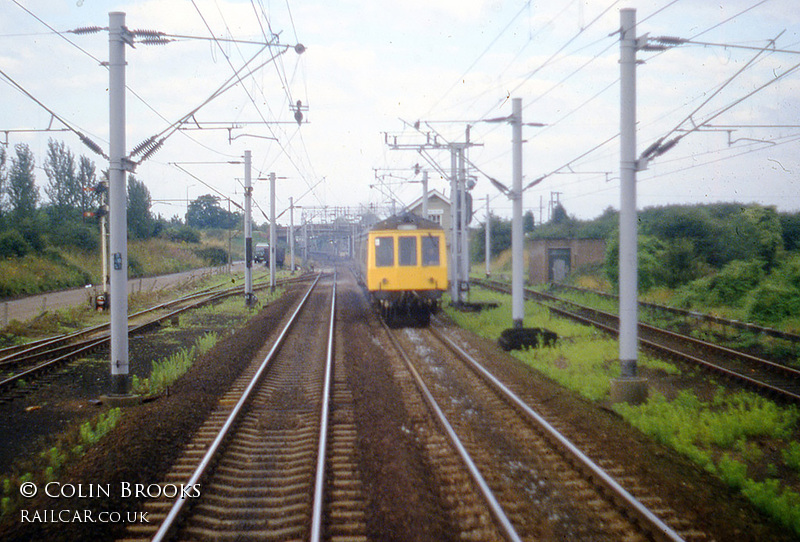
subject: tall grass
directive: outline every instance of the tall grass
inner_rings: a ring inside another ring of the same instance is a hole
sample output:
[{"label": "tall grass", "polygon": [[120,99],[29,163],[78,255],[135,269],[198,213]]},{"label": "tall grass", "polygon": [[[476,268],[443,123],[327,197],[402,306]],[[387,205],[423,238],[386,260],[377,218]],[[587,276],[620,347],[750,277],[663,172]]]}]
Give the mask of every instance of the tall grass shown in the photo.
[{"label": "tall grass", "polygon": [[[204,261],[195,254],[196,247],[182,243],[176,243],[157,238],[145,240],[132,240],[128,245],[129,260],[135,261],[141,270],[140,274],[147,276],[178,272],[203,267],[207,265]],[[140,273],[132,273],[132,276],[136,276]]]},{"label": "tall grass", "polygon": [[32,459],[26,459],[26,467],[25,472],[17,473],[4,477],[0,486],[0,516],[4,516],[17,510],[25,502],[21,497],[18,487],[27,482],[34,482],[40,484],[55,481],[68,465],[81,457],[87,450],[115,427],[123,416],[120,408],[113,408],[98,414],[92,419],[71,430],[54,445],[40,453]]},{"label": "tall grass", "polygon": [[[558,333],[559,339],[554,346],[520,351],[512,351],[512,355],[558,383],[575,391],[590,400],[597,401],[606,396],[610,388],[611,379],[619,377],[620,372],[617,341],[591,327],[574,323],[562,318],[552,317],[548,309],[535,302],[526,302],[524,322],[525,327],[540,327]],[[493,300],[502,302],[498,308],[477,313],[462,313],[448,308],[448,313],[460,326],[486,338],[496,340],[503,330],[511,326],[510,297],[478,290],[471,293],[471,300],[476,302]],[[676,375],[678,369],[672,364],[663,362],[648,356],[641,356],[639,366]]]},{"label": "tall grass", "polygon": [[209,351],[218,342],[218,336],[214,333],[207,333],[195,341],[191,347],[181,349],[165,359],[153,362],[151,371],[149,376],[145,378],[140,378],[135,375],[132,379],[132,388],[134,393],[144,395],[156,395],[163,392],[190,368],[195,359]]},{"label": "tall grass", "polygon": [[790,437],[795,429],[799,417],[797,409],[779,407],[774,403],[751,393],[739,392],[727,395],[720,389],[711,402],[700,401],[692,391],[684,390],[672,401],[667,401],[662,394],[653,394],[644,405],[634,406],[622,403],[613,408],[630,423],[658,441],[693,459],[696,463],[712,473],[717,473],[717,464],[722,456],[722,451],[743,453],[745,442],[751,439],[766,438],[784,440]]},{"label": "tall grass", "polygon": [[[6,298],[101,283],[101,263],[99,253],[94,253],[63,249],[50,248],[42,253],[30,254],[23,257],[0,259],[0,298]],[[128,246],[130,276],[149,276],[163,274],[203,267],[207,264],[193,252],[196,247],[155,238],[146,240],[132,240]]]},{"label": "tall grass", "polygon": [[58,259],[39,255],[29,255],[22,258],[16,258],[0,259],[0,298],[7,298],[22,295],[29,295],[76,286],[80,286],[92,281],[94,276],[91,271],[75,265],[66,264]]},{"label": "tall grass", "polygon": [[764,455],[760,445],[767,440],[776,449],[783,445],[782,457],[787,467],[797,469],[800,464],[800,444],[794,440],[800,413],[796,407],[781,407],[768,400],[749,392],[726,393],[720,390],[711,402],[700,401],[692,392],[682,391],[675,400],[670,402],[658,393],[650,398],[646,404],[639,406],[619,404],[614,407],[628,422],[650,436],[684,455],[740,492],[761,510],[800,535],[800,493],[794,490],[795,483],[768,476],[778,471],[774,464],[766,468],[767,476],[760,479],[757,473],[763,466]]}]

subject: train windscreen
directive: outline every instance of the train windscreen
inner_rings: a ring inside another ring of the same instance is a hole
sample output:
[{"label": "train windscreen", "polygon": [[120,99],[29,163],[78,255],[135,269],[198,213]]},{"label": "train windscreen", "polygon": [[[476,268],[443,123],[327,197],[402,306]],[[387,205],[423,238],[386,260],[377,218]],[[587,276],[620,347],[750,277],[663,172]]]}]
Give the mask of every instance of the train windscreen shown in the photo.
[{"label": "train windscreen", "polygon": [[399,265],[404,266],[417,266],[417,250],[416,237],[410,236],[401,236],[399,239]]},{"label": "train windscreen", "polygon": [[394,245],[392,237],[375,237],[375,263],[376,267],[392,267],[394,264]]},{"label": "train windscreen", "polygon": [[439,237],[428,236],[426,237],[422,237],[422,266],[436,266],[440,265],[439,252]]}]

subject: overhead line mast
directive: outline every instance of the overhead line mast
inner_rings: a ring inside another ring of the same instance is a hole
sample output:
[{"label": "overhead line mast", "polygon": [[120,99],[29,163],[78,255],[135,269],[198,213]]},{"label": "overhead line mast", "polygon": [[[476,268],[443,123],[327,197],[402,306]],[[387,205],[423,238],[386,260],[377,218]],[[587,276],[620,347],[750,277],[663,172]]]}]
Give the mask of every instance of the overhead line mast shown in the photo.
[{"label": "overhead line mast", "polygon": [[636,50],[647,40],[646,35],[641,41],[636,38],[636,9],[621,9],[620,14],[620,169],[619,261],[619,354],[621,373],[620,379],[612,380],[611,387],[612,402],[643,403],[647,393],[646,382],[637,375],[638,343],[638,287],[636,181],[637,171],[646,167],[646,159],[637,161],[636,152]]},{"label": "overhead line mast", "polygon": [[[385,143],[393,150],[415,150],[424,157],[434,169],[450,179],[450,202],[451,212],[449,277],[451,301],[456,304],[463,303],[469,290],[469,265],[467,201],[466,149],[477,144],[470,142],[468,124],[464,142],[440,142],[438,134],[424,133],[426,137],[425,143],[399,143],[396,136],[385,134]],[[449,150],[451,154],[451,169],[449,177],[426,153],[430,150]],[[419,122],[413,126],[419,131]]]},{"label": "overhead line mast", "polygon": [[125,45],[133,45],[133,36],[125,26],[125,13],[111,12],[109,16],[109,132],[110,136],[109,157],[109,193],[110,253],[111,259],[110,280],[111,315],[110,319],[112,395],[127,396],[130,392],[128,346],[127,251],[127,239],[126,172],[133,170],[133,163],[126,158],[125,109]]}]

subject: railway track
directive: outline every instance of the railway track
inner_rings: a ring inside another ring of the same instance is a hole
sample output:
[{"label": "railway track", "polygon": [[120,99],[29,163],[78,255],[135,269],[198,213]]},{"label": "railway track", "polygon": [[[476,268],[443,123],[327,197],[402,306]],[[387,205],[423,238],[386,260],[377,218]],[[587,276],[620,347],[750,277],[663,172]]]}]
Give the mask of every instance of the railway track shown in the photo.
[{"label": "railway track", "polygon": [[[542,538],[608,540],[681,540],[704,541],[712,539],[707,534],[694,528],[658,498],[657,491],[606,459],[603,467],[591,459],[540,414],[485,369],[476,359],[438,328],[399,331],[387,330],[431,408],[470,474],[470,485],[479,490],[481,497],[472,501],[473,508],[481,500],[483,512],[464,513],[465,537],[476,540],[536,540]],[[636,490],[636,497],[616,480],[622,479]],[[478,518],[493,517],[491,528]]]},{"label": "railway track", "polygon": [[[641,346],[691,365],[722,375],[735,382],[775,399],[792,403],[800,403],[800,371],[791,367],[698,339],[639,322],[639,342]],[[618,334],[618,316],[547,294],[525,289],[525,297],[545,304],[551,312],[601,329],[613,335]],[[475,284],[509,294],[510,287],[502,283],[480,280]]]},{"label": "railway track", "polygon": [[[785,332],[771,328],[758,325],[752,323],[718,317],[713,315],[657,304],[639,301],[639,307],[655,314],[662,314],[680,318],[686,322],[703,323],[719,326],[724,329],[733,330],[733,332],[746,332],[757,335],[781,340],[794,345],[800,344],[800,335]],[[618,302],[618,296],[595,290],[554,283],[549,287],[558,290],[587,294]]]},{"label": "railway track", "polygon": [[127,540],[227,540],[252,539],[275,540],[321,540],[324,535],[332,539],[364,540],[364,516],[361,483],[353,454],[355,434],[350,397],[340,370],[334,364],[335,275],[333,281],[318,281],[313,284],[264,358],[248,370],[222,399],[217,410],[200,430],[161,487],[180,485],[199,488],[197,498],[155,499],[144,504],[152,523],[130,528]]},{"label": "railway track", "polygon": [[[75,332],[39,340],[20,346],[15,346],[0,350],[0,395],[15,389],[20,381],[26,382],[37,378],[64,363],[86,355],[107,345],[110,339],[108,322]],[[185,312],[241,293],[241,287],[231,287],[221,290],[214,288],[201,291],[151,307],[130,315],[129,335],[141,334],[159,326],[162,322],[170,320]],[[283,284],[307,279],[297,278],[281,282]],[[256,289],[269,287],[267,285],[259,285]]]}]

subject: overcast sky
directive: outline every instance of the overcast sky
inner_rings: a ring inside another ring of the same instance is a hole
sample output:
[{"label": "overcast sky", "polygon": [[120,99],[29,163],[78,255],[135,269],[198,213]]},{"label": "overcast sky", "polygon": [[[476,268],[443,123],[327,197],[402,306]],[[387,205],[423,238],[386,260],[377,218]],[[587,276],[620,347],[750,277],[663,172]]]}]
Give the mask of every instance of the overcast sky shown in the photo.
[{"label": "overcast sky", "polygon": [[[384,143],[384,132],[405,144],[424,143],[426,133],[438,132],[441,141],[462,141],[470,124],[470,161],[475,164],[477,220],[483,220],[484,197],[490,195],[493,212],[510,217],[510,203],[486,181],[485,173],[510,186],[511,130],[508,124],[484,122],[511,114],[511,98],[522,98],[525,122],[545,123],[546,127],[525,127],[524,182],[549,175],[525,193],[524,204],[538,218],[555,192],[569,213],[585,220],[619,205],[619,35],[619,9],[636,8],[639,35],[672,36],[721,45],[685,45],[662,52],[638,52],[638,154],[659,137],[708,123],[685,137],[638,176],[639,207],[733,201],[776,206],[780,211],[800,211],[800,70],[781,76],[800,62],[800,53],[759,53],[755,50],[722,46],[764,47],[776,37],[775,48],[800,51],[800,13],[794,0],[625,0],[502,1],[498,0],[279,0],[0,0],[0,70],[73,127],[108,149],[108,71],[98,63],[108,59],[108,32],[80,35],[63,32],[81,27],[107,26],[109,11],[125,12],[129,30],[158,30],[172,35],[262,42],[274,34],[282,46],[261,52],[251,65],[258,66],[280,51],[276,60],[197,111],[195,130],[179,130],[135,172],[151,191],[154,212],[167,218],[185,213],[186,200],[217,191],[241,203],[243,171],[243,150],[253,152],[253,179],[278,173],[278,212],[287,208],[290,197],[304,207],[386,205],[391,194],[406,205],[421,194],[413,168],[416,162],[430,170],[430,188],[448,194],[449,186],[423,156],[413,151],[392,150]],[[206,101],[238,69],[261,49],[257,44],[182,38],[168,45],[127,47],[127,149],[158,133]],[[0,130],[63,128],[48,112],[0,75]],[[49,137],[65,141],[75,154],[90,156],[102,170],[108,165],[69,132],[31,133],[11,131],[7,136],[10,154],[17,143],[29,144],[37,159],[36,184],[45,187],[44,161]],[[268,210],[268,182],[256,181],[255,198],[261,209]],[[451,157],[444,151],[432,151],[428,157],[448,172]],[[301,99],[306,121],[298,127],[289,106]],[[715,115],[772,80],[771,84],[709,121]],[[299,42],[307,49],[299,56],[293,46]]]}]

